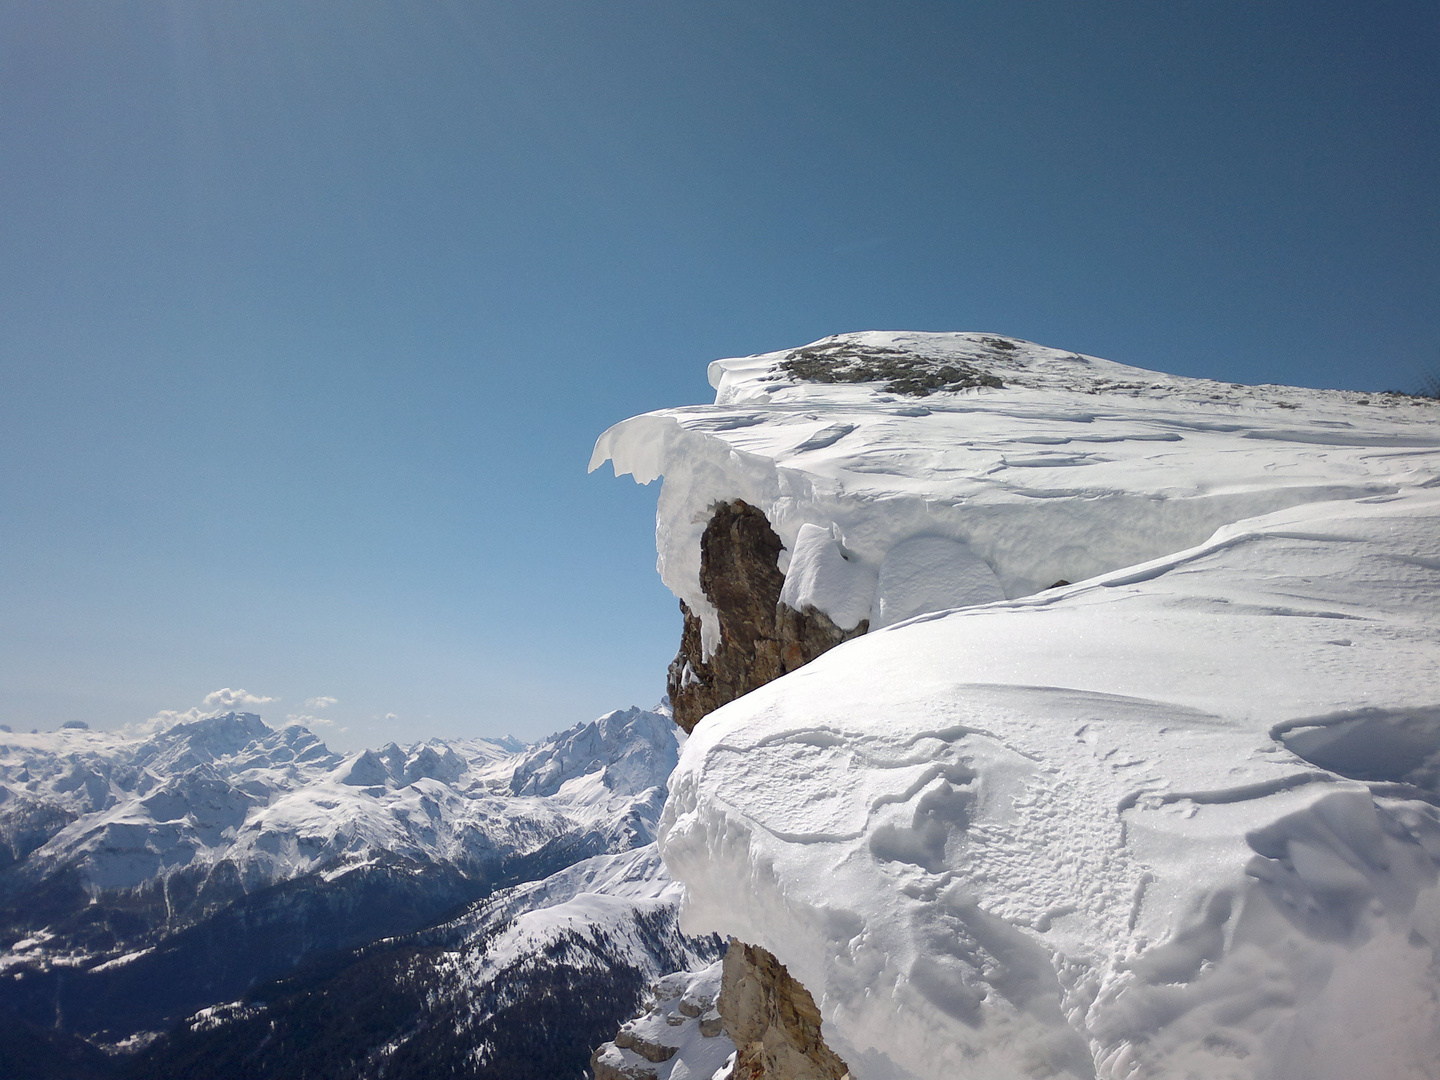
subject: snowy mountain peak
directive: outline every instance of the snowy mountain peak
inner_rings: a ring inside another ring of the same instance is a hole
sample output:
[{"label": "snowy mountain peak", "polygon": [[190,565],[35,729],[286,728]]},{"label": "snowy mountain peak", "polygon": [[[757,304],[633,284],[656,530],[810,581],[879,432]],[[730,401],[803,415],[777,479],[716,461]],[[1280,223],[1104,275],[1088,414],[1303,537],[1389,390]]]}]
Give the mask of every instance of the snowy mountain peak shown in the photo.
[{"label": "snowy mountain peak", "polygon": [[360,787],[383,787],[396,779],[393,763],[380,753],[368,748],[342,763],[335,771],[334,778],[338,783]]},{"label": "snowy mountain peak", "polygon": [[808,597],[843,627],[876,615],[875,582],[892,550],[916,536],[949,539],[989,566],[1004,597],[1015,599],[1202,544],[1220,526],[1308,502],[1384,496],[1433,481],[1440,436],[1440,406],[1428,399],[1275,386],[1246,386],[1173,376],[994,335],[868,332],[828,338],[801,348],[711,363],[716,404],[663,410],[618,423],[598,439],[590,467],[609,461],[644,484],[665,475],[656,522],[661,580],[702,620],[706,655],[718,643],[719,620],[699,581],[701,535],[714,504],[738,499],[761,510],[783,544],[782,572],[799,553],[805,526],[831,533],[834,550],[811,550],[809,565],[834,570]]},{"label": "snowy mountain peak", "polygon": [[554,796],[568,781],[596,773],[606,789],[618,795],[634,795],[664,782],[678,757],[677,730],[669,718],[659,713],[633,707],[612,712],[592,722],[579,724],[526,754],[516,766],[509,788],[514,795]]},{"label": "snowy mountain peak", "polygon": [[856,389],[880,405],[886,397],[924,399],[926,405],[945,405],[956,397],[986,398],[991,390],[1058,391],[1104,397],[1119,396],[1210,404],[1244,405],[1262,410],[1289,409],[1296,398],[1387,407],[1426,406],[1404,395],[1245,385],[1174,375],[993,334],[867,331],[830,336],[794,349],[712,362],[707,372],[719,405],[777,402],[834,395],[852,401]]},{"label": "snowy mountain peak", "polygon": [[333,775],[336,782],[353,787],[405,787],[423,779],[433,779],[445,784],[457,784],[470,767],[468,761],[444,742],[435,741],[417,745],[409,750],[403,749],[393,742],[378,750],[366,750],[342,762]]},{"label": "snowy mountain peak", "polygon": [[406,755],[402,776],[408,785],[422,778],[428,778],[447,784],[455,784],[468,767],[467,762],[450,747],[441,744],[422,744]]},{"label": "snowy mountain peak", "polygon": [[171,726],[156,734],[136,749],[134,763],[141,767],[170,772],[210,763],[228,774],[293,764],[307,768],[322,768],[339,760],[309,729],[297,725],[278,729],[271,728],[256,714],[231,712]]}]

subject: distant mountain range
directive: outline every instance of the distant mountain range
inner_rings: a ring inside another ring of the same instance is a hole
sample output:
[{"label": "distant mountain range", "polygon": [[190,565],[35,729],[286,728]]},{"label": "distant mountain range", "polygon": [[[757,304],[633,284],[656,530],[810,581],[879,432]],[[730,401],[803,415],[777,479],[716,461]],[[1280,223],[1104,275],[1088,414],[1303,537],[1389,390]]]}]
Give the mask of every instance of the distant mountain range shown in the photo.
[{"label": "distant mountain range", "polygon": [[[0,1071],[9,1076],[289,1076],[347,1076],[521,1076],[532,1062],[547,1076],[579,1076],[591,1050],[634,1008],[643,987],[658,975],[715,959],[718,941],[685,938],[675,926],[678,892],[654,853],[654,830],[678,752],[677,730],[663,711],[619,710],[530,747],[510,740],[438,740],[338,756],[305,727],[270,728],[255,714],[227,713],[150,732],[104,733],[75,728],[36,734],[0,734],[0,1018]],[[346,1023],[323,1019],[338,1007]]]}]

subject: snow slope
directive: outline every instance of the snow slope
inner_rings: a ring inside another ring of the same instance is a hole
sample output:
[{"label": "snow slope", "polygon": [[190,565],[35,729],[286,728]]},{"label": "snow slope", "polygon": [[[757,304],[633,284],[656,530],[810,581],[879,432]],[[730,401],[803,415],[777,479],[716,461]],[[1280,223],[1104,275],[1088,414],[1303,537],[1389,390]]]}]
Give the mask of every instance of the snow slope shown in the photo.
[{"label": "snow slope", "polygon": [[[740,497],[762,508],[808,577],[804,592],[820,610],[876,613],[892,600],[907,615],[712,713],[686,744],[661,825],[661,852],[687,891],[687,923],[769,948],[817,998],[830,1042],[859,1080],[1032,1076],[1350,1080],[1440,1077],[1440,407],[1405,397],[1203,383],[982,335],[861,334],[711,366],[718,404],[640,416],[602,435],[595,456],[644,481],[664,474],[657,533],[662,577],[695,610],[713,615],[698,591],[698,536],[713,501]],[[796,374],[864,375],[871,370],[979,372],[971,387],[909,396],[906,381],[813,382]],[[986,598],[977,559],[990,568],[1005,598]]]}]

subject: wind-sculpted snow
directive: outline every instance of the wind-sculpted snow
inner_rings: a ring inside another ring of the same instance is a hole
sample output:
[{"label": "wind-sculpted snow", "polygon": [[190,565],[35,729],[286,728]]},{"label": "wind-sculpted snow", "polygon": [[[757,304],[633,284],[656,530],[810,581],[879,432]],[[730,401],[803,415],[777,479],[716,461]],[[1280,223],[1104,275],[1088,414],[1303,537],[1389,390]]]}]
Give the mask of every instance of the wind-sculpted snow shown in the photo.
[{"label": "wind-sculpted snow", "polygon": [[688,922],[770,948],[820,1000],[831,1044],[861,1077],[1045,1076],[1273,1078],[1434,1077],[1439,1056],[1440,792],[1433,764],[1439,760],[1440,494],[1430,492],[1376,504],[1330,504],[1274,514],[1165,562],[1042,596],[922,619],[856,640],[713,714],[690,736],[661,829],[665,860],[688,888]]},{"label": "wind-sculpted snow", "polygon": [[[644,484],[664,475],[657,525],[658,567],[665,584],[704,620],[707,650],[718,642],[718,622],[699,582],[699,539],[714,503],[738,498],[762,510],[790,553],[806,523],[834,531],[851,559],[874,576],[895,544],[920,535],[956,540],[988,563],[1011,599],[1202,544],[1221,525],[1306,502],[1385,495],[1434,475],[1440,455],[1440,406],[1404,396],[1226,384],[1178,377],[985,334],[868,333],[843,335],[796,350],[714,362],[709,368],[717,403],[646,414],[613,426],[596,443],[591,469],[607,461]],[[1003,385],[970,380],[968,389],[914,398],[885,388],[897,356],[907,360],[906,372],[963,365]],[[829,352],[845,375],[839,382],[801,381]],[[877,357],[873,382],[847,381],[866,367],[846,367],[868,352]],[[847,626],[862,618],[850,606],[821,609]],[[849,591],[829,592],[843,606]]]},{"label": "wind-sculpted snow", "polygon": [[[0,917],[6,950],[0,957],[0,1006],[44,1024],[62,1004],[68,1029],[118,1042],[143,1025],[155,1026],[255,981],[280,975],[304,956],[416,928],[505,884],[541,878],[588,856],[651,844],[679,744],[666,715],[629,708],[578,726],[534,747],[475,739],[386,746],[341,758],[303,727],[270,728],[254,714],[228,714],[151,732],[0,734],[0,830],[10,857],[0,872]],[[131,984],[166,990],[130,993]],[[206,961],[218,941],[224,955]]]},{"label": "wind-sculpted snow", "polygon": [[[608,431],[595,452],[643,481],[664,474],[657,531],[662,576],[694,611],[710,612],[694,581],[697,538],[712,503],[739,498],[763,510],[805,571],[791,590],[857,618],[856,589],[880,579],[885,560],[915,538],[941,538],[989,564],[1008,599],[924,592],[925,567],[906,575],[909,618],[851,641],[702,719],[684,748],[661,826],[661,853],[686,890],[686,927],[721,932],[772,951],[817,999],[828,1042],[860,1080],[1068,1076],[1117,1080],[1435,1079],[1440,1050],[1440,407],[1397,397],[1200,383],[978,335],[847,335],[846,365],[871,347],[960,360],[997,380],[954,392],[912,379],[918,399],[863,382],[800,382],[780,353],[712,365],[718,404],[643,416]],[[823,448],[806,440],[842,422],[853,429]]]}]

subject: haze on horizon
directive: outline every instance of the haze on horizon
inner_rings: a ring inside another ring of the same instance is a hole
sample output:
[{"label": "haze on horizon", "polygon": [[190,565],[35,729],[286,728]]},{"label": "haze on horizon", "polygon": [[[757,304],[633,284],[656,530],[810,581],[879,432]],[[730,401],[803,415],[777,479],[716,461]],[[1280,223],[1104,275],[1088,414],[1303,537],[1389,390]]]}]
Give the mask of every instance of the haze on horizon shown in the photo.
[{"label": "haze on horizon", "polygon": [[0,638],[0,721],[27,730],[79,719],[101,729],[214,704],[253,708],[272,723],[307,716],[337,749],[438,735],[540,736],[614,708],[657,701],[679,635],[676,602],[654,574],[654,490],[584,471],[595,437],[611,423],[649,409],[710,400],[704,364],[862,328],[996,332],[1182,375],[1372,390],[1418,388],[1440,361],[1440,9],[1425,3],[926,4],[629,2],[609,5],[231,0],[211,4],[15,0],[0,14]]}]

